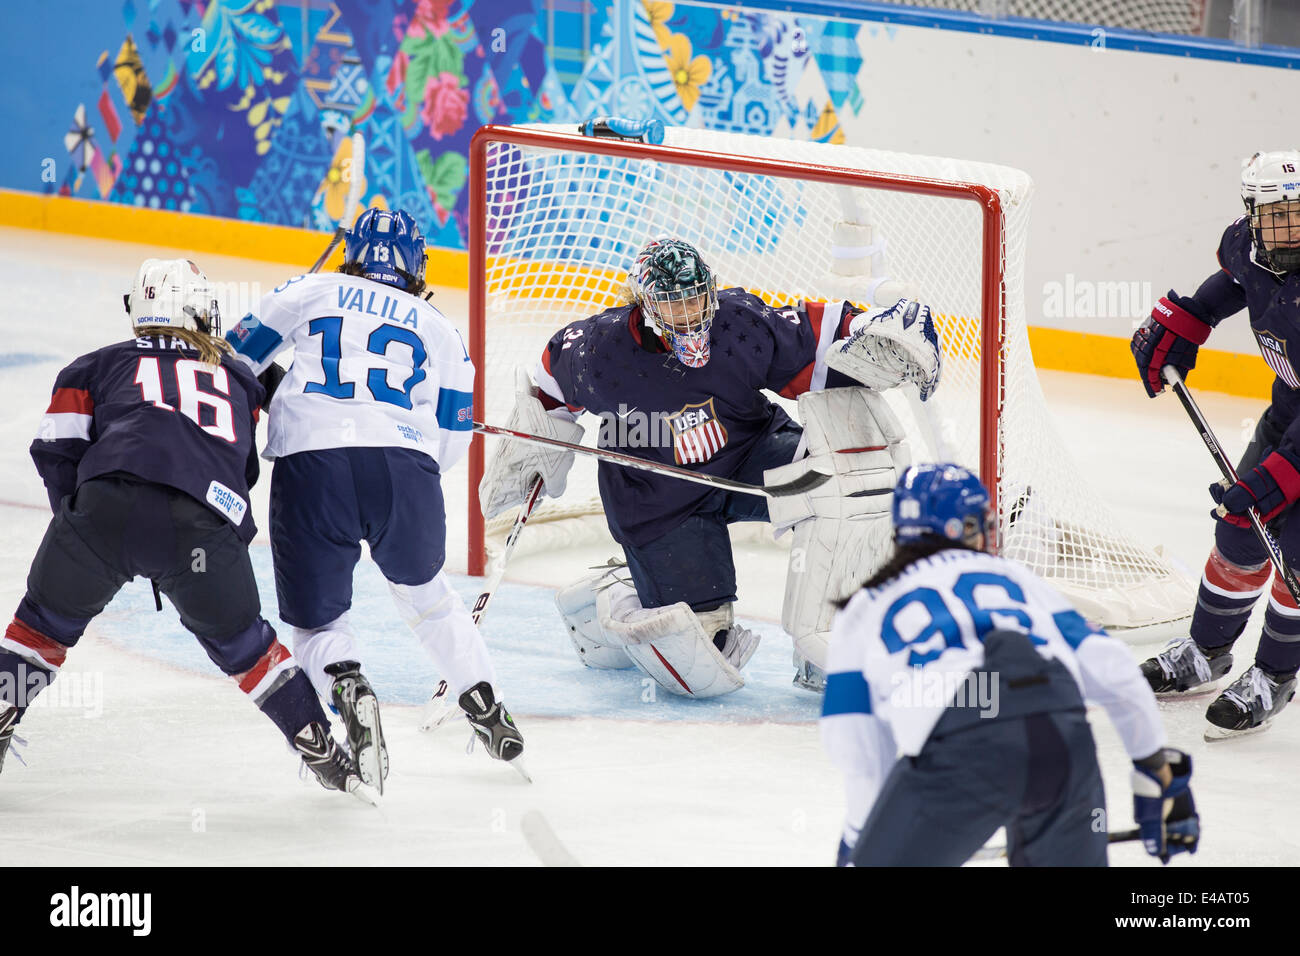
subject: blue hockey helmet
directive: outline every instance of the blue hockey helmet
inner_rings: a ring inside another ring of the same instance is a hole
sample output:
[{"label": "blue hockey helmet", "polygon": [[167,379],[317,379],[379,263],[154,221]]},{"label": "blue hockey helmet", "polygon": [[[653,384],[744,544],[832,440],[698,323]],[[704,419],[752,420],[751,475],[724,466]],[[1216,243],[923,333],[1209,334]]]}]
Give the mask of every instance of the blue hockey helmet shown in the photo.
[{"label": "blue hockey helmet", "polygon": [[639,253],[629,276],[629,285],[649,326],[660,335],[681,363],[692,368],[703,367],[709,361],[709,331],[718,306],[715,276],[695,247],[680,239],[658,238],[650,241]]},{"label": "blue hockey helmet", "polygon": [[359,215],[352,229],[346,232],[343,271],[403,289],[416,295],[423,289],[426,260],[424,239],[414,219],[404,211],[369,208]]},{"label": "blue hockey helmet", "polygon": [[953,464],[914,464],[903,473],[894,491],[892,514],[896,541],[899,545],[914,543],[926,537],[936,537],[962,543],[976,534],[983,534],[987,542],[991,518],[989,493],[978,477],[963,467]]}]

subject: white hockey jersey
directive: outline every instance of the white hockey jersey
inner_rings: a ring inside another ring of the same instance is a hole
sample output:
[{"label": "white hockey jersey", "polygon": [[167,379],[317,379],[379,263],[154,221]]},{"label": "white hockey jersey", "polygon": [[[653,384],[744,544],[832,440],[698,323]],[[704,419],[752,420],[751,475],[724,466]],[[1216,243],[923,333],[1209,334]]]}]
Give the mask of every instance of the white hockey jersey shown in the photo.
[{"label": "white hockey jersey", "polygon": [[265,458],[273,459],[303,451],[343,447],[395,446],[417,449],[436,459],[443,474],[463,456],[472,438],[472,397],[474,369],[458,330],[434,307],[420,298],[372,280],[333,272],[293,277],[262,298],[258,316],[247,316],[226,336],[238,355],[260,374],[284,348],[294,348],[294,359],[272,400]]},{"label": "white hockey jersey", "polygon": [[1060,661],[1075,679],[1085,700],[1103,706],[1132,758],[1143,759],[1165,746],[1166,738],[1153,695],[1127,646],[1088,623],[1057,591],[1019,564],[982,552],[952,549],[919,560],[880,587],[860,590],[834,619],[827,668],[828,673],[821,725],[823,742],[833,763],[844,773],[848,800],[844,839],[851,847],[897,757],[918,755],[940,717],[960,692],[962,706],[986,708],[991,718],[996,715],[996,699],[980,700],[980,683],[965,678],[984,663],[983,637],[996,629],[1025,632],[1041,656]]}]

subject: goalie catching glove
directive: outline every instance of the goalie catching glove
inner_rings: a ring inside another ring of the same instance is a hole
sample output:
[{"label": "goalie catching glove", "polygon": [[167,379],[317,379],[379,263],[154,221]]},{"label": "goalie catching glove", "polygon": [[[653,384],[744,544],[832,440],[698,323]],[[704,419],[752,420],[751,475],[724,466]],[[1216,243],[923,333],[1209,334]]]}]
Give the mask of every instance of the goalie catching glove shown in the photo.
[{"label": "goalie catching glove", "polygon": [[[479,497],[484,517],[491,518],[523,504],[536,476],[542,477],[544,494],[558,499],[565,491],[568,473],[574,461],[574,452],[560,449],[549,449],[523,442],[504,440],[486,470],[479,487]],[[575,422],[549,414],[545,409],[526,370],[519,366],[516,370],[516,404],[506,423],[507,428],[576,444],[582,442],[584,428]]]},{"label": "goalie catching glove", "polygon": [[938,385],[942,365],[939,341],[929,307],[911,299],[901,299],[888,309],[874,310],[854,320],[850,327],[852,336],[833,345],[827,355],[827,365],[876,391],[888,389],[908,380],[917,385],[922,402],[927,400]]}]

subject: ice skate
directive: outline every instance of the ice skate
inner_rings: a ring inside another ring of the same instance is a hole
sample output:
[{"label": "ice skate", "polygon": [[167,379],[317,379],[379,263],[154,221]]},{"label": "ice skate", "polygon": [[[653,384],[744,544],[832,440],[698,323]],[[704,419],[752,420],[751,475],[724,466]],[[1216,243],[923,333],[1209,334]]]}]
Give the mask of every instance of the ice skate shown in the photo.
[{"label": "ice skate", "polygon": [[1209,706],[1206,716],[1209,723],[1204,733],[1204,740],[1213,741],[1242,736],[1266,729],[1278,713],[1282,711],[1295,695],[1297,682],[1295,676],[1281,677],[1273,675],[1256,665],[1252,665]]},{"label": "ice skate", "polygon": [[523,739],[503,704],[495,699],[491,686],[485,681],[481,681],[460,695],[459,703],[476,735],[493,758],[505,761],[531,783],[531,777],[519,759],[524,749]]},{"label": "ice skate", "polygon": [[1207,655],[1190,636],[1174,640],[1157,655],[1143,662],[1139,668],[1156,695],[1181,695],[1189,692],[1206,693],[1217,690],[1219,681],[1231,670],[1233,659],[1229,650],[1223,650]]},{"label": "ice skate", "polygon": [[326,727],[319,723],[312,723],[303,728],[295,737],[293,743],[294,748],[301,756],[305,767],[312,772],[324,788],[346,792],[372,805],[378,805],[377,793],[363,782],[348,754],[341,749]]},{"label": "ice skate", "polygon": [[810,661],[804,658],[796,651],[793,660],[796,671],[792,681],[792,685],[815,693],[825,693],[826,673]]},{"label": "ice skate", "polygon": [[344,723],[353,760],[362,780],[382,795],[384,781],[388,774],[388,757],[380,720],[379,707],[376,695],[355,661],[342,661],[325,667],[325,672],[334,678],[331,694],[331,700]]}]

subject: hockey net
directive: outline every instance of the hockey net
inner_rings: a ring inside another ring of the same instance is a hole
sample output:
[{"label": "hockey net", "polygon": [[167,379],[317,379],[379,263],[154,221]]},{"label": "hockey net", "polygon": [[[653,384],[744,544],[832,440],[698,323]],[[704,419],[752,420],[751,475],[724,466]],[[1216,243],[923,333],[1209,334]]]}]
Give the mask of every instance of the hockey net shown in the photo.
[{"label": "hockey net", "polygon": [[[534,368],[549,337],[564,325],[622,302],[627,269],[648,238],[669,234],[696,245],[713,268],[721,288],[741,285],[773,304],[807,300],[891,303],[908,287],[934,310],[943,345],[943,380],[924,407],[910,385],[884,393],[912,437],[913,461],[954,460],[979,471],[995,496],[1003,554],[1027,565],[1067,594],[1085,614],[1109,628],[1146,628],[1185,618],[1194,601],[1193,583],[1157,551],[1131,539],[1092,489],[1084,485],[1054,429],[1032,364],[1022,281],[1032,181],[1020,170],[974,162],[711,131],[669,128],[663,147],[580,137],[560,127],[484,127],[472,146],[471,351],[477,367],[476,418],[501,425],[514,405],[514,367]],[[542,500],[520,542],[551,549],[608,535],[596,488],[594,462],[579,455],[561,501]],[[470,461],[469,568],[477,574],[509,530],[513,513],[485,524],[476,506],[485,439],[477,437]],[[588,445],[597,438],[598,421],[586,415]]]}]

